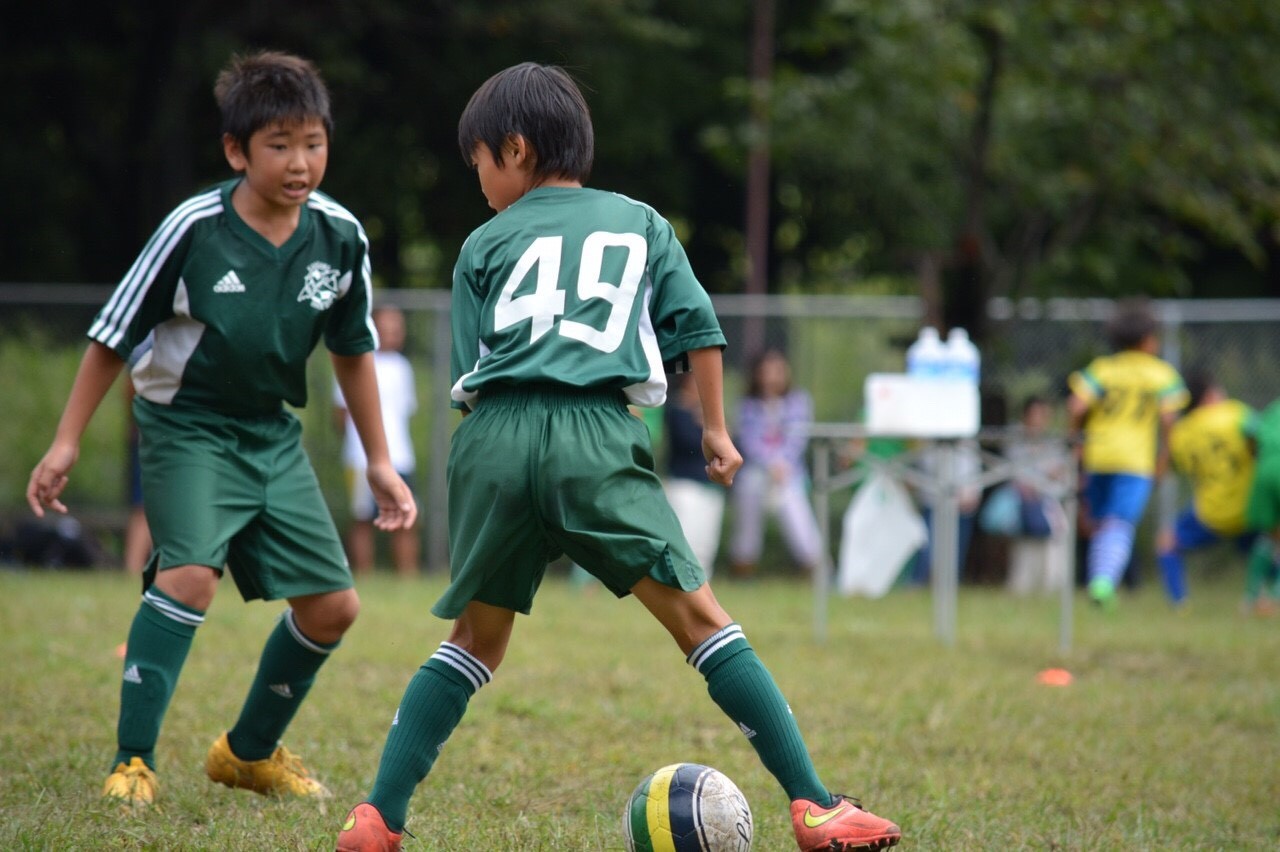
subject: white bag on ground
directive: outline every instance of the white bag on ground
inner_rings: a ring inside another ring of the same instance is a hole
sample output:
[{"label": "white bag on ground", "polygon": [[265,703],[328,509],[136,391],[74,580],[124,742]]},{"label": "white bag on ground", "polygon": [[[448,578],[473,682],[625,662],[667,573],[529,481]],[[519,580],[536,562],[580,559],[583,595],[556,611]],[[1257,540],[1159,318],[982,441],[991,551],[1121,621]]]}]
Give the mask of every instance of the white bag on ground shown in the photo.
[{"label": "white bag on ground", "polygon": [[892,586],[906,562],[926,541],[927,529],[905,488],[895,479],[882,471],[874,470],[864,481],[845,512],[838,560],[837,591],[844,596],[859,594],[874,598],[883,597]]}]

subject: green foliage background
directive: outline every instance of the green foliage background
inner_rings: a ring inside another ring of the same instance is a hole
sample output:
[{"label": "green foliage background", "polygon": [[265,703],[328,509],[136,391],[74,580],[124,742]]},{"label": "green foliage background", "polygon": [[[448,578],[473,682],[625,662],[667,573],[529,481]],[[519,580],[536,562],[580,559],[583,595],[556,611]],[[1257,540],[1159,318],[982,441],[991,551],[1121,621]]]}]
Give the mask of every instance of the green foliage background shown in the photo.
[{"label": "green foliage background", "polygon": [[[363,218],[372,240],[375,272],[389,286],[441,287],[463,237],[489,214],[457,147],[456,119],[474,87],[499,68],[524,60],[563,64],[582,82],[594,114],[598,154],[593,183],[647,200],[674,221],[711,290],[740,291],[745,275],[744,201],[748,154],[758,144],[771,152],[769,289],[864,289],[869,276],[894,276],[909,289],[925,285],[921,264],[940,263],[944,288],[969,295],[963,274],[978,274],[980,295],[1259,295],[1280,293],[1280,90],[1274,84],[1274,46],[1280,39],[1280,6],[1269,0],[1082,2],[1071,0],[709,0],[371,0],[309,3],[305,15],[287,0],[163,5],[129,0],[86,8],[66,0],[10,9],[0,36],[0,84],[6,93],[6,133],[0,136],[0,253],[5,281],[116,281],[165,212],[193,191],[226,175],[210,86],[231,52],[271,46],[303,53],[319,62],[333,91],[337,130],[326,188]],[[749,58],[755,16],[772,7],[772,84],[752,83]],[[768,105],[768,127],[749,119],[756,98]]]}]

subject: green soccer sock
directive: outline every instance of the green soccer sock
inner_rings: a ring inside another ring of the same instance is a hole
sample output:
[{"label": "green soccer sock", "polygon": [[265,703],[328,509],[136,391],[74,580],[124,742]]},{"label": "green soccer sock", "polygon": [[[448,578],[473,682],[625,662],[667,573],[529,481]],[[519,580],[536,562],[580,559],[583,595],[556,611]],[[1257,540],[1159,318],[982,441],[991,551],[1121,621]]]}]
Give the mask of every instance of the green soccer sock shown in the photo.
[{"label": "green soccer sock", "polygon": [[245,761],[255,761],[270,757],[314,682],[318,670],[339,643],[323,644],[307,638],[297,626],[292,609],[287,609],[268,638],[262,653],[258,669],[235,726],[228,733],[228,743],[234,755]]},{"label": "green soccer sock", "polygon": [[198,627],[204,621],[204,613],[181,604],[153,586],[146,591],[128,635],[121,692],[120,712],[117,728],[118,749],[113,765],[128,762],[137,755],[151,768],[155,768],[155,747],[161,724]]},{"label": "green soccer sock", "polygon": [[440,751],[465,712],[468,702],[478,689],[491,680],[492,674],[486,666],[462,648],[446,641],[411,679],[394,718],[383,752],[374,785],[367,800],[379,809],[390,830],[397,832],[402,831],[407,817],[408,802],[417,786],[427,775]]},{"label": "green soccer sock", "polygon": [[791,800],[803,798],[828,807],[833,799],[819,778],[790,708],[771,675],[747,641],[739,624],[730,624],[698,645],[686,658],[706,679],[711,697],[747,737],[757,752],[765,768],[775,777]]}]

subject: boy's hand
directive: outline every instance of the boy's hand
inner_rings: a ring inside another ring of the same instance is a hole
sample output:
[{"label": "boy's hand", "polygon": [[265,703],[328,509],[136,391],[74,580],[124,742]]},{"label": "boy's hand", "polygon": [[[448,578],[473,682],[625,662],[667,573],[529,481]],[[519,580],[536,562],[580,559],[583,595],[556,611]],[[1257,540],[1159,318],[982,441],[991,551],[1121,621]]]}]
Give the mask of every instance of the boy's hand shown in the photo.
[{"label": "boy's hand", "polygon": [[706,472],[712,481],[726,487],[732,485],[735,474],[742,465],[743,459],[726,431],[704,429],[702,443],[704,456],[708,462]]},{"label": "boy's hand", "polygon": [[410,489],[396,471],[388,465],[367,467],[367,478],[378,507],[378,514],[373,524],[382,531],[391,531],[410,528],[416,521],[417,507]]},{"label": "boy's hand", "polygon": [[45,506],[63,514],[67,513],[67,507],[60,501],[59,496],[68,482],[67,474],[78,458],[79,447],[75,445],[63,445],[54,443],[32,472],[26,492],[27,501],[36,517],[44,517]]}]

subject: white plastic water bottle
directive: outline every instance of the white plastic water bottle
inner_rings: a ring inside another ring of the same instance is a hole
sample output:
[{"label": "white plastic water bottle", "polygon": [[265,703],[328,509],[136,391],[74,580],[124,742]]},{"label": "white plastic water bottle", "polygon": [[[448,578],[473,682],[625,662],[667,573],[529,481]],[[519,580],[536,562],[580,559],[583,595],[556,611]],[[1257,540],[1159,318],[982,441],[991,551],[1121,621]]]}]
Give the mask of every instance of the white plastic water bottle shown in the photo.
[{"label": "white plastic water bottle", "polygon": [[928,325],[921,329],[917,339],[908,349],[906,355],[907,375],[925,378],[940,378],[946,373],[949,356],[948,347],[941,339],[937,329]]},{"label": "white plastic water bottle", "polygon": [[981,359],[979,351],[970,339],[967,331],[963,328],[954,328],[949,331],[946,344],[947,356],[947,372],[953,378],[974,384],[979,384]]}]

